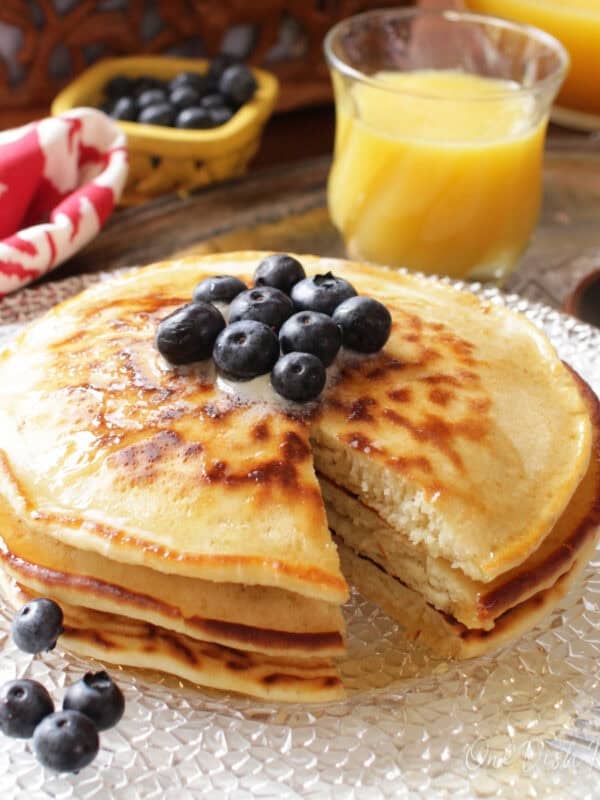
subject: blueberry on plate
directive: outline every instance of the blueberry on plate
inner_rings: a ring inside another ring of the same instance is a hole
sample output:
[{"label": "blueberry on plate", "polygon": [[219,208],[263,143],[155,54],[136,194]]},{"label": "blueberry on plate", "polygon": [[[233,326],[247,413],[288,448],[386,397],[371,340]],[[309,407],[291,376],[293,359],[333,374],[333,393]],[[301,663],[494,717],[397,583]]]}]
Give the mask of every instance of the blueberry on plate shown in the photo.
[{"label": "blueberry on plate", "polygon": [[88,672],[81,679],[68,688],[63,701],[63,710],[73,710],[78,711],[90,718],[98,731],[106,730],[116,725],[123,715],[125,704],[122,692],[105,670],[95,673]]},{"label": "blueberry on plate", "polygon": [[153,89],[149,89],[142,92],[137,96],[137,102],[140,109],[155,105],[161,105],[167,101],[167,92],[162,88],[155,88]]},{"label": "blueberry on plate", "polygon": [[136,101],[131,97],[120,97],[109,110],[110,116],[115,119],[125,121],[136,121],[138,112],[138,106]]},{"label": "blueberry on plate", "polygon": [[208,111],[211,121],[213,127],[217,127],[224,124],[230,120],[233,115],[232,110],[225,106],[210,108]]},{"label": "blueberry on plate", "polygon": [[213,351],[213,358],[217,366],[224,376],[233,380],[246,381],[270,372],[279,357],[279,344],[276,334],[266,324],[253,320],[243,320],[228,325],[218,336]]},{"label": "blueberry on plate", "polygon": [[240,279],[234,276],[228,275],[220,275],[207,278],[199,282],[194,289],[192,297],[194,302],[205,302],[209,303],[216,302],[230,303],[235,297],[243,291],[247,290],[246,284]]},{"label": "blueberry on plate", "polygon": [[132,92],[134,81],[126,75],[116,75],[107,83],[104,90],[107,97],[113,99],[119,98],[128,95]]},{"label": "blueberry on plate", "polygon": [[167,101],[150,105],[142,109],[138,115],[137,121],[140,123],[153,125],[170,126],[173,124],[177,110]]},{"label": "blueberry on plate", "polygon": [[44,718],[36,728],[33,737],[33,747],[37,757],[43,766],[62,772],[76,772],[91,763],[99,751],[99,736],[95,725],[89,717],[75,710],[66,710],[52,713]]},{"label": "blueberry on plate", "polygon": [[200,106],[201,94],[191,86],[183,84],[171,90],[169,97],[170,103],[180,110],[193,106]]},{"label": "blueberry on plate", "polygon": [[285,321],[279,332],[280,345],[283,353],[298,352],[310,353],[318,358],[326,368],[333,362],[341,346],[342,339],[340,329],[330,316],[318,312],[306,310],[296,313]]},{"label": "blueberry on plate", "polygon": [[7,681],[0,689],[0,730],[6,735],[17,738],[28,738],[32,736],[36,727],[43,719],[54,711],[54,705],[46,689],[37,681],[25,679]]},{"label": "blueberry on plate", "polygon": [[278,330],[286,319],[294,312],[294,306],[288,295],[272,286],[262,286],[250,289],[237,295],[230,305],[229,323],[244,320],[256,320]]},{"label": "blueberry on plate", "polygon": [[256,286],[272,286],[288,294],[294,285],[306,277],[304,269],[301,263],[296,259],[291,256],[284,254],[273,254],[262,259],[257,268],[254,274],[254,281]]},{"label": "blueberry on plate", "polygon": [[271,383],[276,392],[285,398],[295,402],[305,402],[316,399],[325,386],[326,376],[325,368],[319,358],[309,353],[299,352],[293,352],[285,355],[278,360],[273,369],[271,376]]},{"label": "blueberry on plate", "polygon": [[342,340],[344,347],[363,353],[374,353],[381,349],[388,339],[391,329],[391,316],[389,311],[382,303],[369,297],[360,296],[350,298],[339,305],[333,315],[334,322],[340,327],[342,334]]},{"label": "blueberry on plate", "polygon": [[349,282],[329,272],[325,274],[319,274],[297,282],[290,293],[297,310],[312,310],[331,315],[339,304],[347,299],[356,295],[356,290]]},{"label": "blueberry on plate", "polygon": [[220,311],[208,303],[202,302],[188,304],[176,310],[159,322],[156,338],[156,346],[163,357],[173,364],[185,364],[208,359],[211,355],[213,346],[218,335],[225,326],[225,321]]},{"label": "blueberry on plate", "polygon": [[45,598],[35,598],[22,607],[14,617],[11,627],[12,637],[18,648],[25,652],[33,654],[53,649],[63,631],[63,612],[59,605],[51,599]]},{"label": "blueberry on plate", "polygon": [[175,125],[177,128],[188,129],[204,129],[212,127],[212,123],[209,112],[205,109],[197,106],[193,106],[182,110],[177,115]]},{"label": "blueberry on plate", "polygon": [[235,107],[239,107],[250,100],[253,96],[257,88],[257,82],[251,70],[241,64],[234,64],[226,69],[222,74],[218,83],[219,92],[227,98],[227,102]]}]

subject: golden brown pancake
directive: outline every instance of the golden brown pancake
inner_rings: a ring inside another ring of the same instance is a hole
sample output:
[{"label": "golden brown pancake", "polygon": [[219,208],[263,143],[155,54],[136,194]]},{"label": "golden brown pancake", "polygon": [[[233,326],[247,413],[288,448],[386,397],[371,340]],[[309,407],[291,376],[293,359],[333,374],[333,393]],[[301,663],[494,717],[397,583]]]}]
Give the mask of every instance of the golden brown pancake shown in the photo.
[{"label": "golden brown pancake", "polygon": [[[188,637],[163,628],[121,616],[63,604],[64,630],[59,644],[80,655],[119,665],[165,672],[210,688],[241,693],[279,702],[325,702],[341,698],[344,694],[342,684],[336,669],[328,659],[300,660],[252,653]],[[4,585],[4,593],[10,597],[13,605],[17,608],[36,595],[15,584]]]},{"label": "golden brown pancake", "polygon": [[112,561],[92,551],[79,550],[37,532],[34,536],[14,519],[10,520],[0,498],[0,518],[3,522],[0,540],[0,561],[8,575],[22,586],[39,595],[51,596],[60,603],[86,607],[143,621],[209,642],[280,656],[292,653],[298,658],[330,657],[343,654],[344,648],[342,615],[338,606],[276,588],[230,583],[220,583],[157,572],[148,568]]},{"label": "golden brown pancake", "polygon": [[542,618],[548,605],[563,596],[594,550],[600,529],[600,403],[582,379],[577,379],[594,425],[593,450],[587,472],[555,526],[537,550],[524,562],[488,583],[475,581],[440,558],[432,559],[419,549],[410,546],[407,536],[392,528],[358,499],[326,480],[321,483],[332,530],[337,534],[344,572],[350,581],[366,596],[400,620],[410,635],[433,644],[436,650],[458,657],[467,657],[490,649],[516,635],[516,619],[521,627],[529,620]]},{"label": "golden brown pancake", "polygon": [[[338,653],[343,643],[339,604],[347,597],[347,578],[397,616],[403,604],[416,610],[404,620],[410,635],[416,635],[415,619],[425,616],[450,631],[451,647],[440,638],[440,650],[461,656],[492,648],[548,612],[579,573],[595,541],[597,524],[575,545],[574,532],[589,517],[598,495],[593,448],[592,404],[545,337],[523,317],[436,282],[350,262],[301,256],[308,274],[332,270],[350,280],[359,292],[385,302],[393,317],[391,337],[382,352],[370,357],[342,353],[320,403],[303,406],[249,400],[224,390],[210,363],[174,368],[162,360],[153,343],[158,321],[190,298],[196,282],[211,274],[240,275],[248,284],[263,253],[234,253],[156,264],[93,287],[29,326],[0,356],[0,525],[5,532],[2,564],[9,575],[28,591],[53,595],[72,608],[129,618],[139,632],[147,625],[217,647],[231,646],[276,660],[289,651],[299,667]],[[315,468],[322,481],[331,526],[342,539],[342,574]],[[156,662],[175,668],[163,652]],[[438,635],[418,635],[435,646]]]}]

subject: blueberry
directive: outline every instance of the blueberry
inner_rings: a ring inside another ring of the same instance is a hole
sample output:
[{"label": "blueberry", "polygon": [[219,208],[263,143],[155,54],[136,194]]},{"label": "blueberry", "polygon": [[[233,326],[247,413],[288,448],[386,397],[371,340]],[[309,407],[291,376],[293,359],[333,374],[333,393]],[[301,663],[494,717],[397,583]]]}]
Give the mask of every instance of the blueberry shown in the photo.
[{"label": "blueberry", "polygon": [[201,96],[208,90],[209,81],[206,75],[194,72],[182,72],[177,74],[174,78],[169,81],[168,87],[171,92],[178,88],[183,87],[191,88]]},{"label": "blueberry", "polygon": [[276,335],[266,324],[253,320],[243,320],[228,325],[217,338],[213,352],[213,358],[217,366],[225,376],[234,380],[245,381],[270,372],[279,355],[279,343]]},{"label": "blueberry", "polygon": [[117,724],[123,715],[125,704],[123,694],[107,672],[102,671],[95,673],[87,672],[83,678],[70,686],[65,695],[62,709],[78,711],[90,718],[98,731],[106,730]]},{"label": "blueberry", "polygon": [[278,330],[286,319],[294,312],[293,304],[289,296],[274,287],[268,286],[262,286],[247,290],[237,295],[231,303],[229,317],[230,323],[242,320],[256,320]]},{"label": "blueberry", "polygon": [[36,727],[41,720],[54,711],[53,703],[46,689],[36,681],[25,679],[8,681],[0,689],[0,730],[6,735],[18,738],[28,738],[32,736]]},{"label": "blueberry", "polygon": [[160,88],[153,89],[149,89],[139,94],[137,98],[137,102],[140,109],[155,105],[160,105],[167,101],[167,95],[164,89]]},{"label": "blueberry", "polygon": [[207,278],[199,282],[194,289],[192,297],[194,302],[204,301],[209,303],[216,302],[230,303],[239,293],[248,289],[245,283],[237,277],[228,275],[220,275]]},{"label": "blueberry", "polygon": [[170,103],[166,102],[163,102],[147,106],[141,110],[138,116],[138,122],[145,124],[168,126],[172,125],[175,118],[176,111]]},{"label": "blueberry", "polygon": [[37,757],[43,766],[62,772],[76,772],[91,763],[99,751],[99,739],[97,730],[91,719],[78,711],[68,710],[53,713],[45,717],[35,730],[33,737],[33,747]]},{"label": "blueberry", "polygon": [[212,108],[208,111],[211,121],[213,127],[217,127],[224,124],[230,120],[233,115],[232,110],[224,106],[220,107]]},{"label": "blueberry", "polygon": [[105,85],[105,94],[108,98],[115,99],[128,95],[132,91],[133,85],[133,80],[127,76],[123,75],[116,75]]},{"label": "blueberry", "polygon": [[59,605],[49,598],[35,598],[22,607],[16,615],[11,626],[12,636],[17,647],[23,651],[34,654],[54,648],[59,637],[63,631],[63,612]]},{"label": "blueberry", "polygon": [[282,254],[273,254],[262,259],[257,268],[254,274],[254,281],[256,286],[272,286],[288,294],[296,283],[305,278],[305,272],[300,262],[296,259],[288,255]]},{"label": "blueberry", "polygon": [[227,99],[228,103],[232,104],[234,107],[238,107],[249,101],[253,96],[257,88],[257,82],[252,72],[246,66],[239,64],[235,64],[225,69],[219,80],[218,85],[219,90]]},{"label": "blueberry", "polygon": [[291,296],[298,310],[312,310],[331,315],[337,306],[346,299],[356,295],[356,290],[349,282],[328,272],[328,273],[307,278],[296,283],[291,292]]},{"label": "blueberry", "polygon": [[293,352],[285,355],[276,362],[271,375],[271,383],[276,392],[285,398],[297,402],[306,402],[314,399],[320,394],[324,387],[326,378],[325,368],[319,358],[309,353],[299,352]]},{"label": "blueberry", "polygon": [[173,364],[184,364],[204,360],[211,356],[213,346],[218,335],[225,326],[225,321],[221,313],[213,306],[208,303],[199,302],[188,304],[176,310],[159,322],[156,338],[156,346],[163,357]]},{"label": "blueberry", "polygon": [[314,311],[302,311],[290,317],[283,325],[279,333],[280,344],[283,353],[295,352],[305,352],[316,356],[326,368],[332,363],[340,348],[342,339],[340,329],[330,316]]},{"label": "blueberry", "polygon": [[200,104],[201,96],[193,87],[183,84],[173,89],[170,94],[169,99],[172,105],[173,105],[180,110],[193,106],[197,106]]},{"label": "blueberry", "polygon": [[238,59],[233,56],[225,53],[221,53],[214,58],[211,62],[207,74],[207,78],[211,86],[216,86],[225,70],[229,67],[237,63]]},{"label": "blueberry", "polygon": [[338,306],[333,315],[333,320],[341,328],[343,345],[348,348],[363,353],[373,353],[381,349],[389,337],[391,326],[391,315],[387,308],[381,303],[371,298],[361,296],[348,299]]},{"label": "blueberry", "polygon": [[200,107],[193,106],[182,110],[178,113],[175,124],[177,128],[190,129],[204,129],[212,127],[212,124],[209,112],[207,110]]},{"label": "blueberry", "polygon": [[137,120],[138,108],[136,101],[130,97],[120,97],[115,103],[110,110],[110,115],[112,118],[124,121],[133,121]]},{"label": "blueberry", "polygon": [[203,97],[200,104],[202,107],[207,109],[225,106],[226,104],[226,99],[221,94],[213,92],[208,94]]},{"label": "blueberry", "polygon": [[132,92],[136,98],[146,91],[154,89],[159,89],[163,88],[163,84],[159,79],[147,75],[145,76],[141,76],[135,79],[133,83]]}]

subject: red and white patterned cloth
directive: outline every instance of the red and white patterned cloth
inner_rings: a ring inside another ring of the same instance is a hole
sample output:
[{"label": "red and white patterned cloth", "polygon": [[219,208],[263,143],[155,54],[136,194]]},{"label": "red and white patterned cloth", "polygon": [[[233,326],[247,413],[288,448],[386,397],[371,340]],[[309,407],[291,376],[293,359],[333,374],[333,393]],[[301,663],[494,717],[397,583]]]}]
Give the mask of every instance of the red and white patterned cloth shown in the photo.
[{"label": "red and white patterned cloth", "polygon": [[71,256],[94,237],[110,215],[123,190],[127,174],[126,138],[111,119],[101,112],[90,108],[79,108],[57,117],[51,117],[18,128],[0,132],[0,297],[19,288],[40,276]]}]

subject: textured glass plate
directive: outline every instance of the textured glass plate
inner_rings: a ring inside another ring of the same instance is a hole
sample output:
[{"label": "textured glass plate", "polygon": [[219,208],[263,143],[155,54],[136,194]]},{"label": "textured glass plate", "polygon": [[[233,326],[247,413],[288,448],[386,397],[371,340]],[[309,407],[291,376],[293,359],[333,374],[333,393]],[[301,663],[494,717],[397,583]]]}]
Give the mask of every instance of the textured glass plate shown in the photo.
[{"label": "textured glass plate", "polygon": [[[95,763],[75,776],[54,775],[38,766],[27,742],[0,737],[0,796],[3,800],[55,798],[145,799],[226,798],[419,798],[600,798],[600,552],[575,589],[539,628],[493,655],[458,664],[437,660],[404,641],[396,623],[355,593],[345,610],[349,633],[347,658],[341,666],[349,697],[345,701],[321,706],[278,705],[210,692],[162,675],[113,669],[127,696],[126,716],[117,728],[101,735],[101,751]],[[492,301],[521,311],[546,331],[562,356],[600,393],[600,332],[544,306],[474,285],[464,287]],[[10,640],[8,614],[0,612],[0,681],[29,675],[42,681],[60,704],[64,686],[77,679],[90,663],[59,651],[33,658],[17,651]],[[0,340],[56,302],[80,290],[98,277],[84,276],[26,290],[0,303]]]}]

